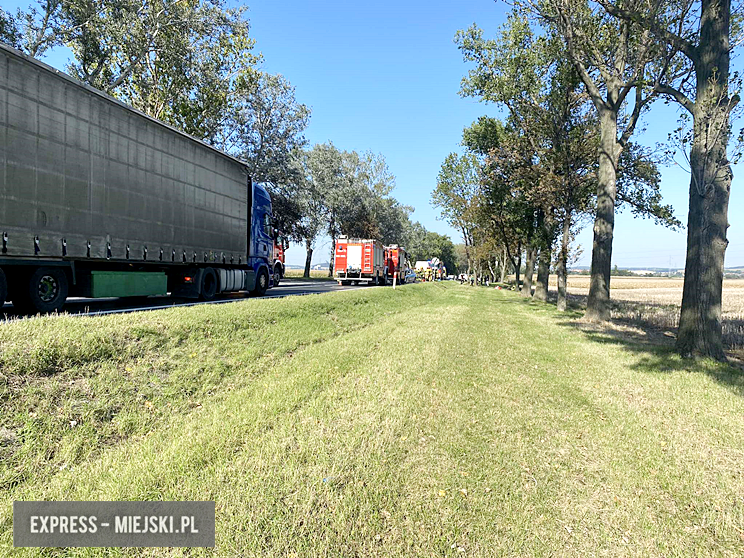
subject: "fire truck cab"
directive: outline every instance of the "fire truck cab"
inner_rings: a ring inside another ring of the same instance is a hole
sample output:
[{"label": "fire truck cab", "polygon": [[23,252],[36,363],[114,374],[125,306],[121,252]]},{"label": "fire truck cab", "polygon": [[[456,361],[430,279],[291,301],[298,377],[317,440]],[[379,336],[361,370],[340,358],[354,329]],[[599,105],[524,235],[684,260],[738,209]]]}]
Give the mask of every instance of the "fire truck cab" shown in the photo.
[{"label": "fire truck cab", "polygon": [[275,232],[273,246],[273,287],[279,286],[280,281],[284,278],[285,272],[285,252],[289,245],[289,241],[279,232]]}]

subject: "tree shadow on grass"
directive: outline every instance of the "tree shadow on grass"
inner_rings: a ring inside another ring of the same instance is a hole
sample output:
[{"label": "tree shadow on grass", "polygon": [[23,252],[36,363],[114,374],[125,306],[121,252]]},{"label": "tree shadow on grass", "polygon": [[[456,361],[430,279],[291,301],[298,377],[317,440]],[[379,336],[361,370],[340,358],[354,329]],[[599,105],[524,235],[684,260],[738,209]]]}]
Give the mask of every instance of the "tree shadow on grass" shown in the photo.
[{"label": "tree shadow on grass", "polygon": [[[548,310],[558,319],[557,325],[582,331],[586,338],[597,343],[617,346],[637,357],[631,368],[640,372],[652,374],[660,374],[681,371],[705,373],[740,396],[744,396],[744,360],[740,355],[729,352],[730,361],[726,363],[717,362],[711,359],[685,359],[675,352],[676,327],[662,327],[646,321],[638,321],[628,318],[614,319],[610,324],[594,324],[581,321],[586,305],[586,295],[568,295],[568,310],[559,313],[550,302],[555,303],[557,296],[556,291],[550,291],[548,303],[537,302],[525,297],[510,297],[499,302],[505,304],[512,304]],[[728,320],[725,324],[744,329],[744,320]],[[654,307],[664,308],[668,305],[643,302],[645,308]],[[635,304],[630,301],[623,301],[622,304]],[[736,347],[727,344],[730,350]]]},{"label": "tree shadow on grass", "polygon": [[744,397],[744,363],[734,357],[727,363],[718,362],[711,359],[684,359],[674,349],[674,336],[669,336],[667,332],[641,329],[637,327],[628,327],[622,324],[591,324],[579,321],[560,321],[558,325],[580,330],[587,339],[597,343],[616,346],[636,357],[635,362],[629,367],[642,373],[659,374],[682,371],[706,374],[738,395]]}]

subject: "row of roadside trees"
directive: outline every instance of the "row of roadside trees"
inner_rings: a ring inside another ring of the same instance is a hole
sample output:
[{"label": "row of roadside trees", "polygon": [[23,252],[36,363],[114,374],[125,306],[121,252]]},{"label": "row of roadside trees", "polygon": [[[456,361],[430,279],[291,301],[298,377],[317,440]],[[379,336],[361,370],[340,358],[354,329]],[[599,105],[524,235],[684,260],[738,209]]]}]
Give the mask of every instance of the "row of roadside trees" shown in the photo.
[{"label": "row of roadside trees", "polygon": [[0,41],[36,58],[65,47],[70,54],[65,71],[79,80],[117,98],[139,110],[247,162],[253,180],[268,184],[274,202],[276,225],[288,239],[304,244],[307,251],[305,274],[309,277],[310,263],[318,240],[327,237],[333,240],[340,234],[374,238],[406,245],[414,258],[424,259],[436,256],[454,265],[454,244],[446,237],[441,237],[409,219],[413,208],[402,205],[391,195],[396,182],[381,155],[340,150],[330,142],[309,147],[304,135],[312,111],[296,99],[294,87],[282,76],[261,71],[262,56],[256,52],[245,7],[232,7],[224,0],[40,0],[26,9],[11,13],[0,10]]},{"label": "row of roadside trees", "polygon": [[471,69],[462,83],[461,94],[500,106],[504,118],[481,118],[463,132],[464,155],[452,154],[443,163],[433,201],[453,227],[462,232],[469,267],[476,270],[486,267],[515,270],[523,294],[531,297],[535,268],[537,275],[534,297],[545,300],[551,263],[558,272],[558,308],[566,308],[566,274],[574,235],[584,222],[594,220],[590,290],[585,319],[599,322],[610,318],[610,275],[615,212],[624,206],[637,215],[649,217],[670,228],[681,227],[670,206],[663,204],[659,188],[658,154],[632,141],[642,117],[656,99],[679,104],[684,113],[679,128],[668,130],[688,159],[691,175],[686,272],[677,349],[684,355],[700,354],[725,359],[721,335],[721,304],[729,193],[732,177],[729,148],[732,115],[738,102],[739,77],[730,73],[731,27],[740,17],[740,8],[725,0],[682,0],[651,2],[644,0],[520,0],[496,39],[487,39],[477,25],[457,33],[456,41]]}]

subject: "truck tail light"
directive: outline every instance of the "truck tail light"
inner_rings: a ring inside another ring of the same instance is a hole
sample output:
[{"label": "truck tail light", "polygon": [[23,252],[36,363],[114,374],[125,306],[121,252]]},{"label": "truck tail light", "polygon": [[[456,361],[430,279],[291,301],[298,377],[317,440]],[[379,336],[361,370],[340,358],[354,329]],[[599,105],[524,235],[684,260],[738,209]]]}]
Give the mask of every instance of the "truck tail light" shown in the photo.
[{"label": "truck tail light", "polygon": [[193,277],[189,276],[185,276],[184,279],[184,283],[193,283]]}]

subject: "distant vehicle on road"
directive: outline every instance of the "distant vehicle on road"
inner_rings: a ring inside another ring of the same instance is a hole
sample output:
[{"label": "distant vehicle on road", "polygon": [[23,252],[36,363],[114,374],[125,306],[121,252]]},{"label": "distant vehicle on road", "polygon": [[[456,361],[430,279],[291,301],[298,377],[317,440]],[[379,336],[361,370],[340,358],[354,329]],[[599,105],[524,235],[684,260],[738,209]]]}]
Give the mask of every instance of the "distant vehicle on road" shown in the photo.
[{"label": "distant vehicle on road", "polygon": [[415,283],[417,278],[416,272],[410,268],[406,270],[405,277],[405,282],[408,283]]}]

